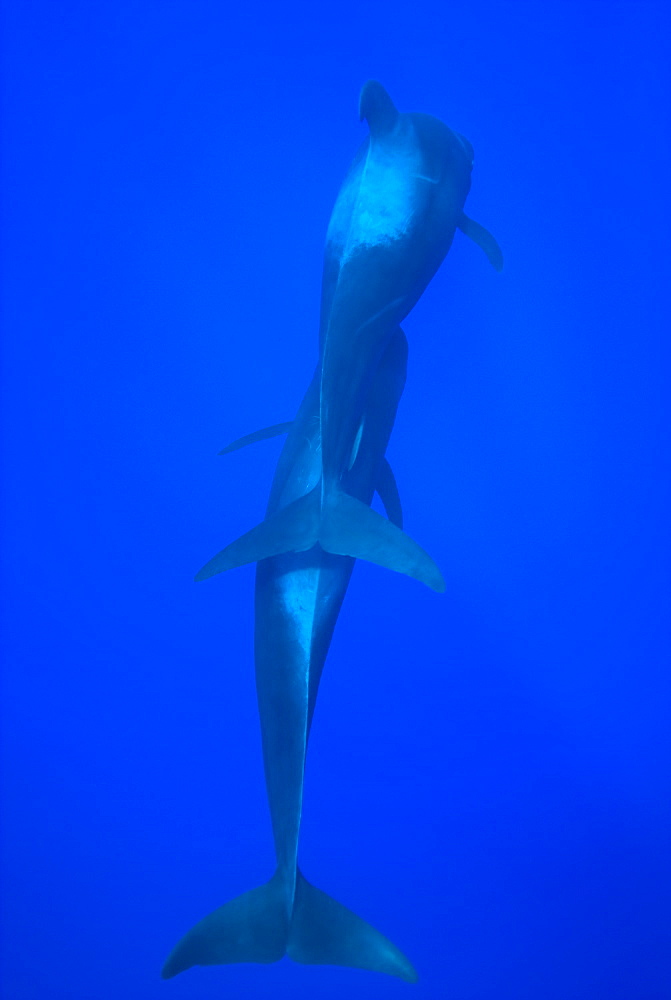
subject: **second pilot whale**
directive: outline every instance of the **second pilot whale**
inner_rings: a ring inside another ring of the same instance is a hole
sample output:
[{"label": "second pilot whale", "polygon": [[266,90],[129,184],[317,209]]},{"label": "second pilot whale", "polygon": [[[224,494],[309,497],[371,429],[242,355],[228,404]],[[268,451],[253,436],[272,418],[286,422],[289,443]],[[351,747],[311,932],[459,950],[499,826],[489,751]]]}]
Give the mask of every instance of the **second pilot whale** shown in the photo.
[{"label": "second pilot whale", "polygon": [[368,122],[369,135],[359,150],[338,194],[328,229],[323,268],[319,349],[321,476],[313,490],[233,542],[204,566],[195,579],[204,579],[223,570],[290,551],[304,551],[317,544],[330,553],[364,559],[412,576],[439,591],[444,589],[442,574],[427,553],[397,526],[348,493],[344,480],[356,457],[371,383],[390,338],[421,296],[448,251],[458,227],[481,245],[497,270],[502,266],[501,253],[492,235],[464,214],[463,206],[470,188],[473,153],[469,142],[438,119],[428,114],[399,112],[382,84],[371,80],[361,88],[359,118]]},{"label": "second pilot whale", "polygon": [[[163,977],[170,978],[192,966],[244,962],[274,962],[287,954],[295,961],[308,964],[331,964],[370,969],[415,982],[417,973],[405,955],[377,929],[305,879],[297,863],[303,800],[304,773],[309,734],[320,680],[338,615],[354,565],[353,559],[328,553],[316,546],[305,552],[288,552],[261,561],[257,567],[255,609],[255,667],[265,775],[276,853],[277,868],[270,881],[229,902],[201,920],[176,945],[164,966]],[[371,384],[365,423],[355,462],[345,478],[349,493],[368,506],[376,489],[390,517],[400,524],[401,512],[394,478],[384,456],[405,381],[407,345],[402,329],[396,328]],[[289,425],[278,425],[236,441],[224,452],[285,430],[289,432],[274,477],[268,507],[270,516],[308,493],[320,478],[319,372],[310,385],[295,420]]]}]

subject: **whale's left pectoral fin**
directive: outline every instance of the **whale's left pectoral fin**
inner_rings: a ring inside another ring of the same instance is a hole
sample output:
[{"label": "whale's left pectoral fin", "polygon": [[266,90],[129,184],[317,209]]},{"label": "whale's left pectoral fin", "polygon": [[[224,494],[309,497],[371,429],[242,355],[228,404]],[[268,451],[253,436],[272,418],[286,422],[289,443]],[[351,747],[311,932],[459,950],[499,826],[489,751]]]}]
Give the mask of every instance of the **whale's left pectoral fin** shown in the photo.
[{"label": "whale's left pectoral fin", "polygon": [[400,498],[394,474],[389,463],[385,457],[382,462],[377,476],[376,491],[381,500],[390,521],[399,528],[403,529],[403,516]]},{"label": "whale's left pectoral fin", "polygon": [[223,455],[227,454],[251,444],[287,433],[292,425],[293,421],[278,423],[243,436],[235,440],[221,450],[218,454]]},{"label": "whale's left pectoral fin", "polygon": [[472,240],[484,251],[493,267],[500,272],[503,268],[503,257],[502,252],[494,236],[484,227],[467,216],[462,211],[457,224],[459,229],[468,237]]}]

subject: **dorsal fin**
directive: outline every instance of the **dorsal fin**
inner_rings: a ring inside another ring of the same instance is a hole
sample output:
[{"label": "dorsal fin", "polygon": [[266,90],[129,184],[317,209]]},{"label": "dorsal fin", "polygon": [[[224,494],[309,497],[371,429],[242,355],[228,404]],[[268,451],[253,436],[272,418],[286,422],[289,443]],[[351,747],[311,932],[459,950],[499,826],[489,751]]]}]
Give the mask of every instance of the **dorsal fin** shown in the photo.
[{"label": "dorsal fin", "polygon": [[373,80],[368,80],[362,87],[359,102],[359,121],[367,120],[372,137],[378,137],[384,135],[391,131],[396,124],[399,114],[390,96],[380,82]]}]

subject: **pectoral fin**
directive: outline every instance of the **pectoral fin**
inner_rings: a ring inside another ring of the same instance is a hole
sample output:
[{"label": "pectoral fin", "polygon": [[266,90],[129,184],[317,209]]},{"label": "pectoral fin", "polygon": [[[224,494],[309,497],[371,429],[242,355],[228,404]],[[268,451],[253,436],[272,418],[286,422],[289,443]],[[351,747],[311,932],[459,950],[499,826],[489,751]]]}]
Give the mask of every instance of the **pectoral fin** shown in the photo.
[{"label": "pectoral fin", "polygon": [[386,457],[382,462],[378,474],[376,489],[390,521],[399,528],[403,528],[403,518],[401,502],[393,471]]},{"label": "pectoral fin", "polygon": [[293,421],[278,423],[241,437],[230,443],[217,454],[222,455],[227,454],[253,443],[257,442],[287,433],[292,425]]},{"label": "pectoral fin", "polygon": [[500,272],[503,267],[503,257],[502,252],[497,242],[491,233],[481,225],[476,222],[467,216],[462,212],[458,221],[458,228],[467,236],[471,239],[484,251],[493,267]]},{"label": "pectoral fin", "polygon": [[348,471],[351,470],[356,460],[359,450],[363,433],[365,420],[365,415],[360,424],[353,446],[348,467]]}]

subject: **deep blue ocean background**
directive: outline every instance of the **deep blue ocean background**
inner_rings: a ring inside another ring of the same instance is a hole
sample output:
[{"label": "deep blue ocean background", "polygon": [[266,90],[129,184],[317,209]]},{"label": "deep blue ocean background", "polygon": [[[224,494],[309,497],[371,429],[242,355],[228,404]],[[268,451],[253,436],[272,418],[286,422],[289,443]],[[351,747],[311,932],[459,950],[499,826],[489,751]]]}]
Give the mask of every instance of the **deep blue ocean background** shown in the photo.
[{"label": "deep blue ocean background", "polygon": [[[2,998],[13,1000],[149,1000],[280,997],[364,1000],[667,1000],[671,993],[669,334],[669,43],[666,2],[544,2],[249,4],[8,0],[5,6],[4,207],[4,958]],[[271,876],[273,851],[263,778],[253,676],[253,566],[194,586],[193,573],[220,548],[262,518],[280,442],[271,440],[222,459],[216,452],[234,437],[293,416],[315,364],[323,236],[339,184],[366,129],[357,120],[358,89],[369,76],[381,79],[401,109],[431,112],[470,138],[476,154],[468,213],[496,234],[506,259],[500,275],[462,234],[405,327],[410,345],[409,377],[390,448],[409,532],[435,556],[447,579],[446,596],[370,565],[357,565],[326,665],[309,754],[301,861],[307,877],[389,935],[418,967],[419,985],[356,970],[295,965],[211,967],[161,982],[160,965],[183,932],[208,911]]]}]

